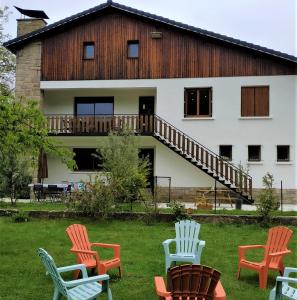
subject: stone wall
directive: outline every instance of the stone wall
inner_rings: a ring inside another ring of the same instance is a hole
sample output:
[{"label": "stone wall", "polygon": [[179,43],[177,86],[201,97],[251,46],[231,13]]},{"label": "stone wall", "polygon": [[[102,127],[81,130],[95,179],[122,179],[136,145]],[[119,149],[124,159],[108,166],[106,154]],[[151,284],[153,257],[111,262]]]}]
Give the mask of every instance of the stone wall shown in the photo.
[{"label": "stone wall", "polygon": [[[210,187],[207,188],[203,187],[171,187],[170,196],[171,202],[175,201],[184,202],[196,202],[200,194],[197,194],[197,190],[201,191],[205,190],[205,191],[210,189]],[[297,190],[293,189],[283,189],[283,204],[297,204]],[[158,187],[157,194],[158,192],[158,197],[157,195],[158,202],[168,202],[168,187]],[[253,200],[256,200],[259,194],[263,189],[253,189]],[[275,195],[279,203],[281,200],[281,189],[275,189]],[[235,192],[230,192],[230,196],[234,204],[238,196]],[[214,202],[214,194],[213,192],[206,196],[210,202]],[[226,202],[225,196],[222,203]],[[225,188],[219,187],[217,188],[221,190]],[[219,193],[216,197],[220,197]]]}]

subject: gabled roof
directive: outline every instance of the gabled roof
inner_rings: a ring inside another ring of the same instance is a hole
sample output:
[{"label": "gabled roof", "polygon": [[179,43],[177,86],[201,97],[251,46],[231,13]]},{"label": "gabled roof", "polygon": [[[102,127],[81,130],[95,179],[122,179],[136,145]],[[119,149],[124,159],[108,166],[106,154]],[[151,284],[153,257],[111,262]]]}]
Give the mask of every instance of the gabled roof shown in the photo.
[{"label": "gabled roof", "polygon": [[36,38],[41,38],[48,33],[52,33],[56,30],[61,29],[66,26],[91,16],[109,7],[150,20],[168,25],[178,29],[193,33],[232,45],[234,45],[279,58],[291,62],[297,63],[297,57],[278,51],[236,39],[223,35],[192,26],[179,22],[174,21],[169,19],[136,9],[108,0],[107,2],[64,19],[29,33],[6,42],[4,46],[14,53],[16,50],[24,44]]}]

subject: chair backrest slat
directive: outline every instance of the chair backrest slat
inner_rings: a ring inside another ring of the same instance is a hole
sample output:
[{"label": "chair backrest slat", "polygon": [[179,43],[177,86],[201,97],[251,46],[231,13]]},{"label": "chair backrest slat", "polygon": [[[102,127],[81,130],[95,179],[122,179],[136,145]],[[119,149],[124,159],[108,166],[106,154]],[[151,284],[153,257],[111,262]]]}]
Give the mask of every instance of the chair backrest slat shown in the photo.
[{"label": "chair backrest slat", "polygon": [[206,266],[198,265],[193,265],[187,264],[178,266],[168,269],[168,290],[171,292],[173,300],[190,300],[194,299],[201,300],[207,300],[214,299],[214,294],[216,286],[220,278],[220,272],[212,268]]},{"label": "chair backrest slat", "polygon": [[[278,226],[270,229],[268,233],[268,237],[266,246],[265,255],[265,260],[270,252],[271,253],[272,253],[286,250],[289,242],[291,238],[293,232],[289,228],[282,226]],[[271,260],[272,263],[277,263],[280,261],[281,257],[276,257]]]},{"label": "chair backrest slat", "polygon": [[[71,224],[66,230],[66,232],[70,239],[72,243],[73,247],[82,250],[91,250],[91,246],[89,240],[87,231],[85,226],[80,224]],[[94,257],[92,255],[79,253],[80,254],[77,254],[81,261],[86,260],[87,260]]]},{"label": "chair backrest slat", "polygon": [[198,241],[198,237],[200,229],[200,224],[194,221],[186,220],[175,223],[176,237],[176,243],[177,253],[194,253],[196,249],[196,245]]},{"label": "chair backrest slat", "polygon": [[54,284],[61,294],[63,294],[66,298],[68,294],[67,292],[67,289],[64,284],[64,282],[61,276],[57,270],[57,268],[52,257],[43,249],[39,247],[38,251],[37,251],[39,256],[47,271],[51,277],[54,283]]}]

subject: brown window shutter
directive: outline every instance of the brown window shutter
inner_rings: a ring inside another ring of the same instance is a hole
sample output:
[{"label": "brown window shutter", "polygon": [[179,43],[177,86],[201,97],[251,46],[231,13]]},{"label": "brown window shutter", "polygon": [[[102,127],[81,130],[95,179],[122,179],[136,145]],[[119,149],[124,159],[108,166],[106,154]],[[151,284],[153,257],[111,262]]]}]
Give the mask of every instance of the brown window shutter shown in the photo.
[{"label": "brown window shutter", "polygon": [[242,87],[241,90],[241,116],[245,117],[246,116],[254,116],[254,108],[255,104],[254,87]]},{"label": "brown window shutter", "polygon": [[265,86],[261,87],[255,87],[255,116],[269,116],[269,88],[268,86]]}]

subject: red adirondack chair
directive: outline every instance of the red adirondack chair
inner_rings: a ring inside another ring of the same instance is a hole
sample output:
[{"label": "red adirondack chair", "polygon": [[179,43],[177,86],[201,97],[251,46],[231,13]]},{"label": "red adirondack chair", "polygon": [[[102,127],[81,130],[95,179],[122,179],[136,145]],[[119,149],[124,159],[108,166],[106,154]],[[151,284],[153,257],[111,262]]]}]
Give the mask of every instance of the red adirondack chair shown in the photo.
[{"label": "red adirondack chair", "polygon": [[[120,277],[122,276],[122,273],[120,257],[120,245],[116,244],[97,243],[93,243],[89,242],[88,234],[85,226],[78,224],[73,224],[67,228],[66,232],[71,241],[73,246],[70,251],[76,254],[78,263],[85,264],[87,268],[93,269],[97,268],[97,275],[106,274],[109,269],[114,268],[118,268]],[[114,254],[112,259],[105,260],[101,260],[97,251],[93,251],[91,247],[97,247],[108,248],[113,249]],[[77,278],[79,274],[79,271],[75,273],[75,278]]]},{"label": "red adirondack chair", "polygon": [[[240,276],[240,272],[241,268],[245,268],[254,270],[259,273],[259,288],[265,289],[267,285],[268,270],[271,269],[279,271],[282,276],[284,269],[283,256],[292,252],[286,248],[293,232],[287,227],[278,226],[270,229],[268,233],[268,239],[266,245],[256,245],[238,246],[238,252],[239,260],[238,265],[237,280]],[[258,248],[264,248],[264,259],[260,262],[253,262],[246,260],[245,255],[246,250],[255,249]]]},{"label": "red adirondack chair", "polygon": [[155,287],[156,293],[159,297],[160,300],[170,300],[177,299],[181,300],[198,299],[221,300],[227,300],[226,295],[222,285],[219,279],[221,274],[216,270],[207,266],[186,264],[173,267],[168,269],[167,275],[168,279],[168,285],[166,289],[163,277],[155,277]]}]

